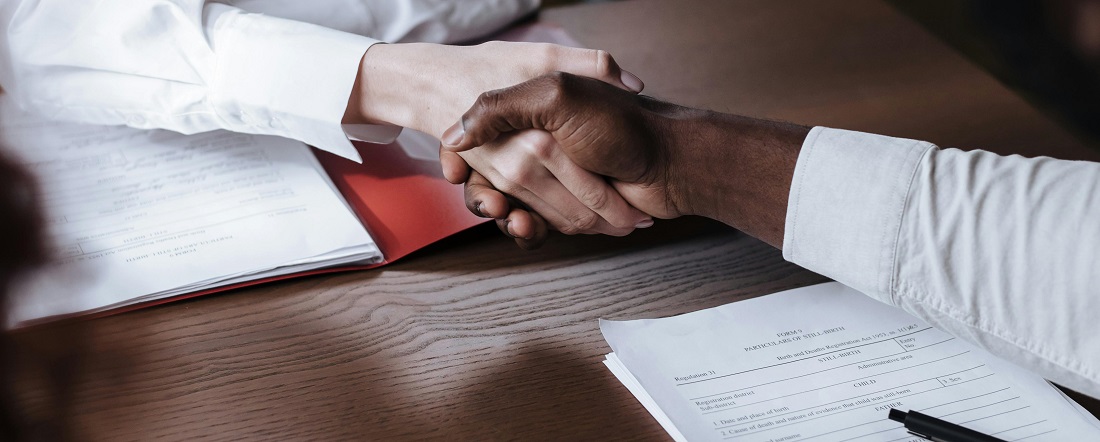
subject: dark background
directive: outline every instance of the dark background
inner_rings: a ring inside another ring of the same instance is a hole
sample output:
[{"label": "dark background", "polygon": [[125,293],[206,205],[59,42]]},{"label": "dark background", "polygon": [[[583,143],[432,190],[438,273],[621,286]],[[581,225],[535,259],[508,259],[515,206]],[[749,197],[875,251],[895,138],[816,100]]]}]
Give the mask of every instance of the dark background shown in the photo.
[{"label": "dark background", "polygon": [[[1057,121],[1095,149],[1100,150],[1100,72],[1100,0],[884,0],[889,4],[924,27],[988,72],[1046,114]],[[579,3],[596,3],[615,0],[543,0],[544,8]]]}]

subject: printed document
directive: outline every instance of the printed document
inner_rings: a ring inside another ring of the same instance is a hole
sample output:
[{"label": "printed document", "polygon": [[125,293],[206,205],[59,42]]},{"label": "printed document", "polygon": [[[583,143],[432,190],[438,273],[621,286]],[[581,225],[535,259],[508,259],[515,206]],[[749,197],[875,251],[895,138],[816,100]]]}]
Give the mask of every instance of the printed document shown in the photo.
[{"label": "printed document", "polygon": [[709,441],[918,442],[924,440],[907,433],[901,424],[887,419],[889,409],[914,410],[1010,441],[1100,440],[1100,423],[1042,378],[1019,368],[932,327],[901,310],[879,302],[838,283],[828,283],[779,293],[665,319],[601,322],[602,333],[614,351],[604,362],[676,441]]},{"label": "printed document", "polygon": [[282,138],[217,131],[195,135],[50,121],[20,112],[8,96],[0,97],[0,145],[37,177],[53,261],[21,289],[6,324],[11,326],[33,318],[93,312],[242,281],[336,265],[380,262],[381,254],[365,227],[358,221],[306,145]]}]

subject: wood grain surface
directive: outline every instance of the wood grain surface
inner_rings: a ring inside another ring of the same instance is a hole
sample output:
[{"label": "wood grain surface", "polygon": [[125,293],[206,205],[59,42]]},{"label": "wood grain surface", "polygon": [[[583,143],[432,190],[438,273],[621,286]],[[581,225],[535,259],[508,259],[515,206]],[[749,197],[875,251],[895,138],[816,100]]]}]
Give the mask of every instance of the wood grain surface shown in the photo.
[{"label": "wood grain surface", "polygon": [[[554,236],[540,252],[522,252],[488,226],[464,233],[379,270],[300,279],[84,322],[75,342],[88,350],[78,369],[75,409],[80,431],[92,440],[421,440],[665,440],[668,436],[599,362],[609,350],[598,331],[597,318],[665,317],[825,280],[784,261],[778,250],[710,221],[688,219],[665,222],[625,238]],[[681,103],[725,111],[926,139],[947,145],[1095,160],[1099,156],[984,73],[888,7],[874,0],[678,1],[623,2],[550,10],[541,19],[559,23],[585,45],[606,49],[646,81],[648,93]]]}]

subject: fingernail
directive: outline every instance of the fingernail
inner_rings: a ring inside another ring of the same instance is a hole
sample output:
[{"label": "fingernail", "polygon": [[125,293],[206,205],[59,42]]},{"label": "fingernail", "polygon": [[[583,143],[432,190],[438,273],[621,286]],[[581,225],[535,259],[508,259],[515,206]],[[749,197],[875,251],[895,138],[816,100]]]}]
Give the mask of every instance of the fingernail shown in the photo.
[{"label": "fingernail", "polygon": [[650,227],[654,225],[654,222],[652,218],[648,218],[646,219],[641,221],[635,225],[635,228],[640,228],[638,229],[646,228]]},{"label": "fingernail", "polygon": [[480,216],[483,217],[487,217],[484,212],[483,209],[483,202],[478,201],[475,205],[475,209]]},{"label": "fingernail", "polygon": [[449,146],[457,146],[462,140],[464,136],[464,129],[461,122],[457,122],[445,131],[443,135],[443,142]]},{"label": "fingernail", "polygon": [[507,219],[505,221],[505,226],[508,233],[508,234],[514,238],[520,238],[514,231],[510,221],[511,220]]},{"label": "fingernail", "polygon": [[636,93],[641,92],[644,87],[644,85],[640,78],[629,72],[625,70],[621,70],[621,79],[622,83],[632,91]]}]

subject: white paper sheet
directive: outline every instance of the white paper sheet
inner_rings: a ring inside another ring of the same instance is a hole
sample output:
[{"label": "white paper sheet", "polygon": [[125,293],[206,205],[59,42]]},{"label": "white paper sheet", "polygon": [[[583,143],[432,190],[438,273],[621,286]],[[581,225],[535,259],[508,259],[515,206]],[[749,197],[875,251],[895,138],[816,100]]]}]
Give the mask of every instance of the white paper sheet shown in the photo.
[{"label": "white paper sheet", "polygon": [[889,408],[920,411],[1007,440],[1047,441],[1100,440],[1096,419],[1079,411],[1072,402],[1044,380],[931,327],[904,312],[871,299],[835,282],[775,294],[670,318],[629,321],[600,321],[603,334],[615,352],[604,362],[677,440],[794,441],[922,441],[886,417]]},{"label": "white paper sheet", "polygon": [[236,282],[352,262],[377,262],[382,257],[376,245],[339,194],[307,146],[293,140],[220,131],[187,136],[165,131],[146,131],[120,127],[95,126],[49,121],[20,112],[7,97],[0,97],[0,144],[37,176],[55,262],[29,281],[16,300],[8,325],[45,317],[106,309]]}]

